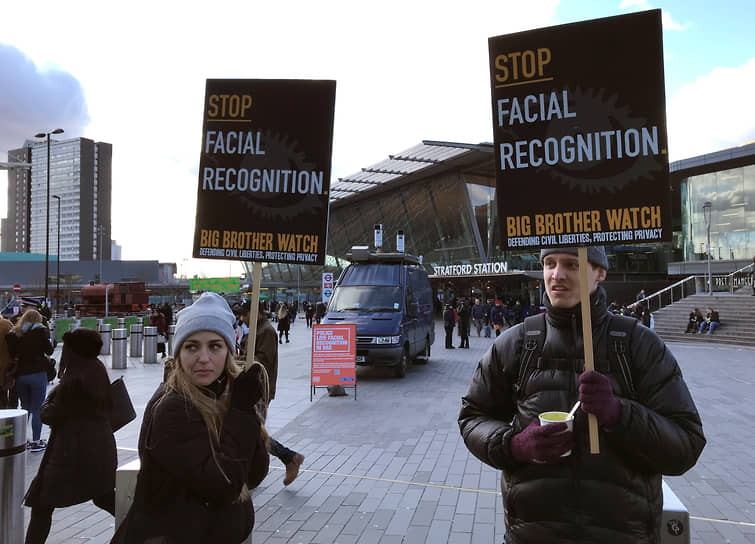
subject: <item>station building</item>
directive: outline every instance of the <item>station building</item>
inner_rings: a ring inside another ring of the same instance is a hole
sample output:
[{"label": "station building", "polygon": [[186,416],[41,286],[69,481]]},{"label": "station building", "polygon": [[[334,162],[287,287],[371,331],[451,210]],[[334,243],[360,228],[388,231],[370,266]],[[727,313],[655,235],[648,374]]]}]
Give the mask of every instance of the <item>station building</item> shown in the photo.
[{"label": "station building", "polygon": [[[403,232],[406,252],[421,256],[439,301],[459,297],[519,299],[526,305],[540,305],[543,278],[538,254],[527,251],[505,251],[501,248],[497,218],[497,200],[507,196],[496,190],[493,143],[475,144],[425,141],[331,183],[326,266],[271,264],[263,266],[262,293],[264,298],[319,300],[322,272],[338,274],[349,263],[344,257],[353,245],[373,245],[375,224],[384,225],[384,251],[395,251],[396,233]],[[752,262],[755,245],[755,143],[670,163],[670,183],[673,241],[659,244],[606,246],[611,268],[605,284],[610,299],[623,304],[633,302],[635,294],[643,287],[648,294],[667,285],[671,280],[692,274],[703,274],[707,265],[707,223],[703,205],[710,201],[710,230],[713,273],[730,273]]]}]

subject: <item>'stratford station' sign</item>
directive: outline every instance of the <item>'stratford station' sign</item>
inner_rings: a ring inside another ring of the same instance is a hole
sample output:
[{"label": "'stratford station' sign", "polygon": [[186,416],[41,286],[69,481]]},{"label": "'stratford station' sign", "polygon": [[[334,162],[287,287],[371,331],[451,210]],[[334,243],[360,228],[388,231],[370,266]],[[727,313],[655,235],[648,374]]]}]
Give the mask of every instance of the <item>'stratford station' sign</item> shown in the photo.
[{"label": "'stratford station' sign", "polygon": [[504,262],[492,262],[490,263],[464,264],[441,266],[433,266],[434,276],[481,276],[493,274],[504,274],[508,272],[508,263]]}]

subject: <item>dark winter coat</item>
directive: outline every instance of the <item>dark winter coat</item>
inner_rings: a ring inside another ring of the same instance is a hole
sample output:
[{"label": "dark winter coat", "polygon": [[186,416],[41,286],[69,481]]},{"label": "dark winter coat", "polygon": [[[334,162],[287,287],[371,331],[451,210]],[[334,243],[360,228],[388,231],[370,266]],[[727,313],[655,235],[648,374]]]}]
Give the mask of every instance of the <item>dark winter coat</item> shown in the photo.
[{"label": "dark winter coat", "polygon": [[290,330],[291,315],[287,309],[280,308],[278,312],[278,319],[279,319],[277,328],[279,332],[286,331]]},{"label": "dark winter coat", "polygon": [[[600,455],[589,454],[587,416],[579,410],[574,423],[575,447],[572,454],[556,465],[522,464],[513,459],[510,446],[512,436],[525,428],[542,412],[552,410],[568,411],[578,398],[578,379],[584,365],[580,307],[568,310],[550,308],[548,303],[546,337],[541,358],[517,396],[515,390],[523,341],[523,325],[518,325],[504,332],[480,361],[472,383],[463,399],[459,423],[467,447],[480,460],[502,471],[502,487],[508,544],[551,542],[567,543],[608,542],[619,544],[659,543],[662,508],[661,474],[680,475],[695,464],[705,444],[700,418],[674,357],[655,333],[638,323],[626,342],[636,391],[636,400],[628,399],[617,376],[606,370],[621,407],[620,422],[610,429],[599,428]],[[600,287],[591,299],[592,327],[596,368],[606,368],[608,323],[604,292]]]},{"label": "dark winter coat", "polygon": [[447,329],[453,329],[455,325],[456,321],[456,315],[453,308],[449,307],[444,310],[443,316],[444,320],[444,327]]},{"label": "dark winter coat", "polygon": [[15,376],[29,375],[47,371],[49,365],[47,356],[51,355],[54,349],[50,341],[50,333],[49,329],[39,324],[34,324],[30,329],[24,332],[22,336],[17,336],[13,329],[6,337],[8,346],[8,350],[12,358],[16,358],[18,363]]},{"label": "dark winter coat", "polygon": [[114,491],[117,462],[116,446],[109,420],[111,401],[110,382],[104,365],[96,359],[67,362],[67,369],[60,382],[50,393],[40,411],[42,422],[50,426],[51,430],[50,438],[36,477],[30,486],[25,501],[26,506],[47,505],[57,507],[63,507],[79,504]]},{"label": "dark winter coat", "polygon": [[490,320],[493,325],[498,325],[503,326],[505,318],[504,310],[502,306],[496,305],[491,308],[490,313]]},{"label": "dark winter coat", "polygon": [[269,456],[260,435],[260,423],[255,413],[229,408],[222,425],[220,440],[213,454],[206,425],[197,409],[180,395],[172,392],[164,396],[163,383],[147,405],[139,437],[139,454],[141,463],[132,507],[112,543],[143,543],[147,538],[162,537],[161,544],[203,544],[211,542],[237,544],[249,536],[254,524],[254,510],[251,500],[237,501],[244,482],[251,489],[259,484],[268,472]]},{"label": "dark winter coat", "polygon": [[258,322],[255,339],[255,359],[263,365],[267,371],[269,400],[273,400],[275,396],[278,368],[278,336],[274,328],[266,318]]}]

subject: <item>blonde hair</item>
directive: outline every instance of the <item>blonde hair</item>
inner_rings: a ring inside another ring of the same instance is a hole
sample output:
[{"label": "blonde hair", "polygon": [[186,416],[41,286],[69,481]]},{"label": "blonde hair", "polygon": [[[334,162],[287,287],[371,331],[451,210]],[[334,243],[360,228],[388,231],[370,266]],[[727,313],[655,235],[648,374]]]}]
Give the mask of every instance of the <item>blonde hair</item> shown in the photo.
[{"label": "blonde hair", "polygon": [[38,311],[33,309],[29,309],[24,312],[21,316],[16,324],[13,329],[16,336],[19,337],[23,336],[23,328],[26,323],[32,324],[41,324],[43,321],[42,315]]},{"label": "blonde hair", "polygon": [[[157,401],[156,406],[173,391],[190,402],[197,409],[207,428],[211,452],[218,468],[226,476],[217,460],[216,453],[216,448],[219,443],[222,430],[223,419],[229,408],[230,402],[230,383],[240,375],[244,370],[235,359],[230,349],[228,349],[224,369],[228,377],[228,385],[220,396],[216,398],[203,392],[206,388],[194,384],[190,379],[180,363],[179,353],[166,361],[166,367],[170,367],[170,371],[165,381],[164,395]],[[263,365],[255,361],[253,364],[259,365],[262,371],[263,383],[263,400],[267,404],[269,387],[267,373]],[[250,500],[249,491],[245,482],[236,501]],[[260,420],[261,438],[266,448],[269,440],[269,436]]]}]

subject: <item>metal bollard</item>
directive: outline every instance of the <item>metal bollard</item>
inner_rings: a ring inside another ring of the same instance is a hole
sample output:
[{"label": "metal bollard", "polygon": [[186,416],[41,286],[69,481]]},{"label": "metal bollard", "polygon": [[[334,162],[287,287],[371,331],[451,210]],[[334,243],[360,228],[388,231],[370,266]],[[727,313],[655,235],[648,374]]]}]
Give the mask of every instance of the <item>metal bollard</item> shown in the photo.
[{"label": "metal bollard", "polygon": [[112,369],[125,369],[127,366],[127,343],[128,337],[126,328],[117,328],[112,331],[112,346],[113,352],[111,362]]},{"label": "metal bollard", "polygon": [[130,357],[142,357],[143,327],[141,323],[136,324],[132,324],[130,328]]},{"label": "metal bollard", "polygon": [[145,364],[150,363],[157,363],[157,326],[146,326],[144,329],[144,348],[143,359]]},{"label": "metal bollard", "polygon": [[111,346],[112,328],[110,324],[106,323],[101,323],[99,326],[100,333],[102,341],[102,346],[100,354],[105,355],[109,355],[111,352]]},{"label": "metal bollard", "polygon": [[124,317],[120,317],[118,318],[117,319],[117,328],[122,329],[122,328],[125,329],[126,327],[126,318]]},{"label": "metal bollard", "polygon": [[168,356],[174,356],[173,351],[173,339],[175,335],[176,324],[172,324],[168,326],[167,337],[167,350]]},{"label": "metal bollard", "polygon": [[7,543],[21,543],[24,539],[24,524],[23,501],[25,489],[27,411],[18,409],[0,409],[0,542]]},{"label": "metal bollard", "polygon": [[71,332],[75,331],[76,329],[80,328],[80,321],[78,318],[74,318],[71,323],[69,330]]}]

